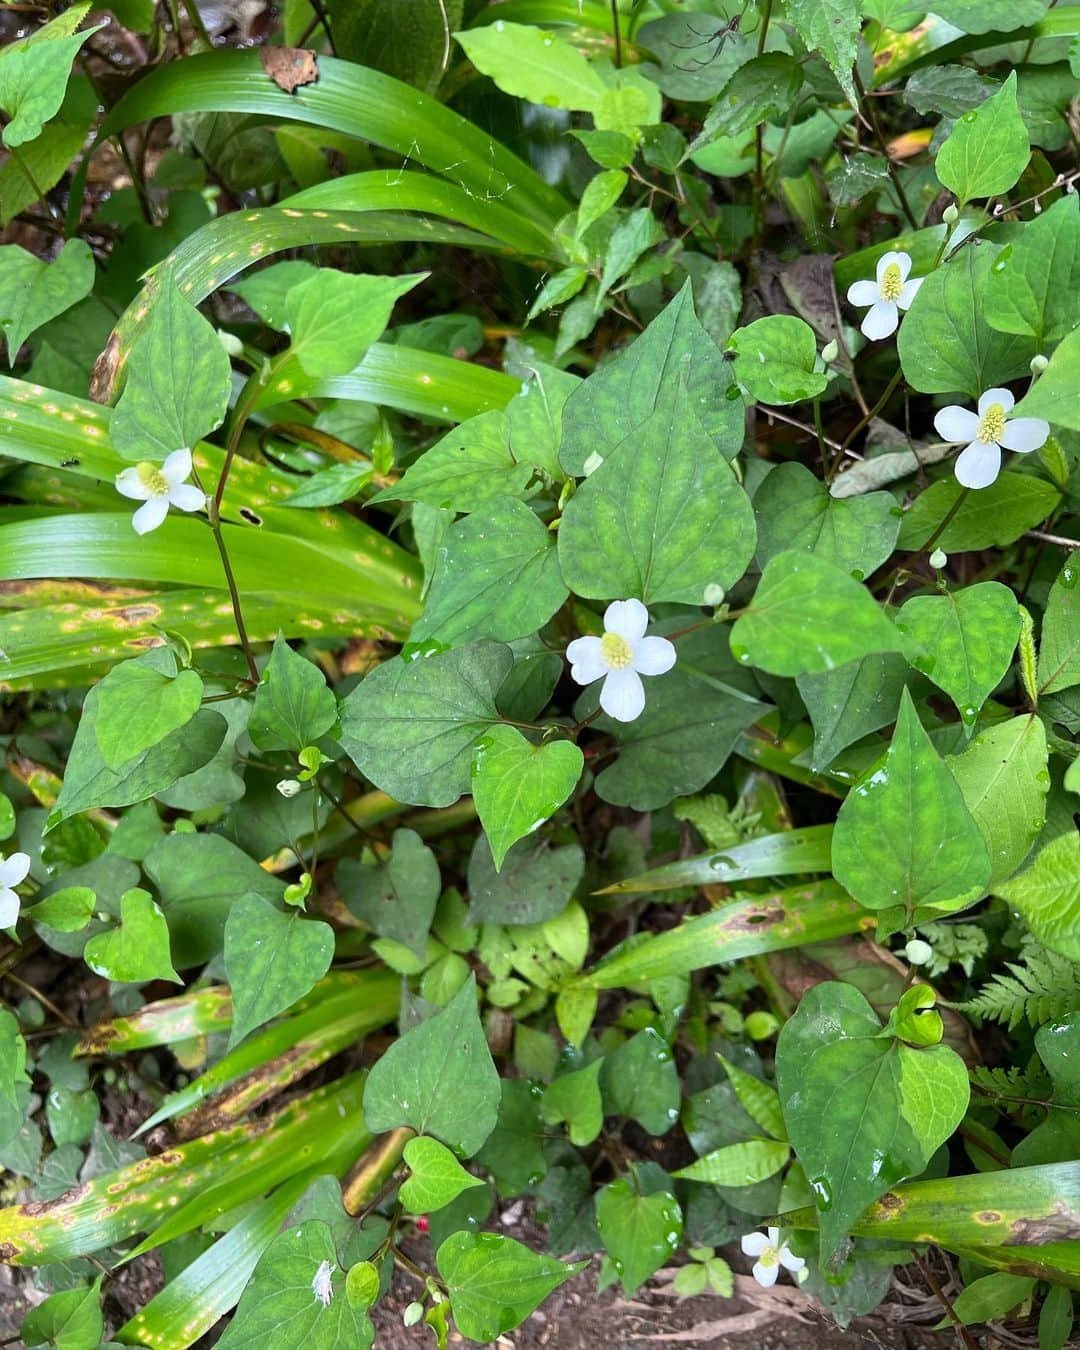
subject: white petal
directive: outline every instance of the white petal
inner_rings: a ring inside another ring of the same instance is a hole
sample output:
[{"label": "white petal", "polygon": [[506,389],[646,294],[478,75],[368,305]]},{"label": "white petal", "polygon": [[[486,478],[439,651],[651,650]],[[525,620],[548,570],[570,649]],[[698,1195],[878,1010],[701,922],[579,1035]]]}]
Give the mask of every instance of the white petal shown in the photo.
[{"label": "white petal", "polygon": [[925,278],[917,278],[905,282],[901,289],[897,302],[899,308],[905,310],[909,308],[922,285]]},{"label": "white petal", "polygon": [[204,493],[192,484],[180,483],[170,487],[167,497],[170,504],[185,512],[201,511],[206,506],[206,497]]},{"label": "white petal", "polygon": [[896,331],[899,323],[899,311],[897,305],[890,301],[878,300],[868,311],[861,324],[861,332],[869,339],[875,341],[886,338]]},{"label": "white petal", "polygon": [[977,433],[980,420],[978,415],[969,409],[962,408],[958,405],[949,405],[939,410],[934,418],[934,427],[942,440],[951,443],[962,444],[974,439]]},{"label": "white petal", "polygon": [[162,465],[161,471],[171,487],[181,483],[190,476],[192,469],[192,457],[191,450],[187,448],[181,448],[169,454]]},{"label": "white petal", "polygon": [[849,288],[847,294],[847,301],[855,306],[859,307],[872,305],[879,299],[880,291],[878,284],[874,281],[868,280],[863,280],[853,283]]},{"label": "white petal", "polygon": [[906,281],[912,267],[912,260],[909,254],[903,251],[889,250],[878,261],[876,274],[879,286],[887,268],[893,264],[897,265],[900,272],[901,282]]},{"label": "white petal", "polygon": [[758,1261],[752,1268],[752,1276],[758,1284],[766,1288],[772,1287],[777,1282],[779,1267],[775,1264],[767,1266]]},{"label": "white petal", "polygon": [[13,887],[24,881],[29,873],[31,862],[30,856],[23,852],[16,852],[0,862],[0,886]]},{"label": "white petal", "polygon": [[116,488],[121,494],[130,499],[143,501],[148,500],[153,495],[151,491],[142,481],[135,466],[123,471],[116,476],[115,483]]},{"label": "white petal", "polygon": [[607,607],[604,617],[604,626],[606,631],[615,633],[629,643],[633,643],[644,636],[649,622],[648,610],[640,600],[632,598],[626,600],[613,602]]},{"label": "white petal", "polygon": [[767,1236],[763,1233],[755,1231],[745,1235],[741,1238],[741,1249],[745,1255],[759,1256],[771,1245]]},{"label": "white petal", "polygon": [[774,1226],[770,1226],[766,1229],[769,1244],[774,1247],[778,1247],[780,1232],[779,1228]]},{"label": "white petal", "polygon": [[957,459],[954,468],[956,479],[962,486],[974,489],[989,487],[996,479],[999,473],[1001,464],[1001,451],[996,444],[987,445],[975,440],[963,450]]},{"label": "white petal", "polygon": [[575,639],[569,643],[566,652],[567,659],[571,664],[571,677],[578,683],[584,685],[591,683],[606,674],[608,669],[602,658],[602,645],[600,637],[586,636]]},{"label": "white petal", "polygon": [[779,1248],[778,1256],[779,1262],[784,1268],[792,1272],[797,1272],[803,1269],[806,1264],[805,1260],[792,1254],[787,1244],[785,1244]]},{"label": "white petal", "polygon": [[1016,402],[1012,393],[1007,388],[991,388],[984,392],[978,400],[978,412],[981,418],[992,404],[1000,404],[1005,413],[1010,412]]},{"label": "white petal", "polygon": [[168,512],[168,498],[162,494],[152,498],[144,503],[134,514],[132,522],[134,528],[138,534],[143,535],[159,527],[165,519]]},{"label": "white petal", "polygon": [[14,927],[18,919],[20,904],[20,900],[18,896],[12,889],[0,888],[0,930]]},{"label": "white petal", "polygon": [[664,637],[650,636],[641,639],[633,644],[632,666],[639,674],[653,676],[664,674],[674,666],[677,654],[674,644]]},{"label": "white petal", "polygon": [[627,723],[636,719],[644,709],[645,701],[644,687],[639,675],[631,667],[608,673],[601,690],[599,702],[603,711],[616,721]]},{"label": "white petal", "polygon": [[1042,447],[1050,434],[1050,424],[1043,419],[1023,417],[1007,421],[999,442],[1002,447],[1019,453],[1028,453]]}]

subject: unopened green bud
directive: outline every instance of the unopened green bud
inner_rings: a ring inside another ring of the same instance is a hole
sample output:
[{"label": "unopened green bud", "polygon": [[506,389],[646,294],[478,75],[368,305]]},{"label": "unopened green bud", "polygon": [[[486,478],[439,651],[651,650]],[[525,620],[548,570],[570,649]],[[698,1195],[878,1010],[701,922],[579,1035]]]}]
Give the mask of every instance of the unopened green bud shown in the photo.
[{"label": "unopened green bud", "polygon": [[828,365],[832,364],[836,359],[839,353],[839,347],[836,341],[832,340],[821,350],[821,356],[824,363]]},{"label": "unopened green bud", "polygon": [[959,210],[955,204],[951,204],[944,209],[942,219],[949,226],[955,225],[959,219]]},{"label": "unopened green bud", "polygon": [[929,557],[930,566],[936,570],[940,570],[946,566],[948,560],[947,555],[941,548],[935,548]]},{"label": "unopened green bud", "polygon": [[424,1308],[422,1302],[414,1301],[406,1306],[402,1314],[402,1320],[405,1327],[411,1327],[415,1325],[419,1322],[423,1315]]},{"label": "unopened green bud", "polygon": [[1032,376],[1036,378],[1042,374],[1047,368],[1049,364],[1049,358],[1042,354],[1037,354],[1031,358],[1029,366]]}]

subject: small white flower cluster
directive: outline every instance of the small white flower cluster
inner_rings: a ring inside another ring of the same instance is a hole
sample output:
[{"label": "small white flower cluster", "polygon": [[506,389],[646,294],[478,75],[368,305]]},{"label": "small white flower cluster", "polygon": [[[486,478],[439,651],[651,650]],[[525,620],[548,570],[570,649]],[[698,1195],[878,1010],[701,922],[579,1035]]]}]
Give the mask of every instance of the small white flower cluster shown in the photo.
[{"label": "small white flower cluster", "polygon": [[31,863],[30,857],[24,852],[16,852],[5,858],[0,854],[0,930],[13,928],[18,920],[20,905],[20,898],[14,888],[23,882],[29,874]]},{"label": "small white flower cluster", "polygon": [[171,505],[186,513],[202,510],[206,504],[205,494],[195,486],[186,482],[192,471],[192,454],[190,449],[182,448],[173,452],[159,465],[150,461],[144,461],[124,470],[116,476],[116,489],[127,498],[145,503],[135,511],[132,523],[137,533],[142,535],[158,528],[164,521]]},{"label": "small white flower cluster", "polygon": [[741,1248],[744,1254],[757,1258],[752,1268],[751,1273],[756,1282],[763,1287],[771,1287],[777,1282],[780,1266],[798,1276],[806,1267],[805,1260],[792,1254],[787,1243],[780,1244],[778,1227],[769,1227],[766,1233],[755,1231],[741,1237]]}]

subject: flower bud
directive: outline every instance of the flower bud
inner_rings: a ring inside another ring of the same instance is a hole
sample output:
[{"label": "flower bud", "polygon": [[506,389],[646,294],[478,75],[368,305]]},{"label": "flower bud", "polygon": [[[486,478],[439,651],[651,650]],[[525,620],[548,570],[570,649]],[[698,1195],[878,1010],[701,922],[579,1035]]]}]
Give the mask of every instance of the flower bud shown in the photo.
[{"label": "flower bud", "polygon": [[1047,368],[1049,364],[1049,358],[1042,354],[1037,354],[1031,358],[1029,366],[1032,376],[1037,377],[1043,373]]},{"label": "flower bud", "polygon": [[290,799],[295,797],[301,790],[301,783],[295,779],[283,779],[276,783],[276,789],[283,798]]},{"label": "flower bud", "polygon": [[959,210],[955,204],[950,204],[944,209],[942,219],[949,226],[955,225],[959,219]]},{"label": "flower bud", "polygon": [[947,555],[941,548],[935,548],[931,554],[929,560],[931,567],[938,571],[947,565]]},{"label": "flower bud", "polygon": [[407,1305],[402,1314],[402,1319],[404,1326],[411,1327],[417,1324],[423,1315],[424,1308],[422,1302],[414,1301]]},{"label": "flower bud", "polygon": [[586,478],[597,470],[601,466],[604,461],[602,456],[595,452],[592,452],[585,461],[583,467],[583,471]]},{"label": "flower bud", "polygon": [[726,593],[723,587],[717,583],[710,583],[704,588],[703,597],[703,603],[707,606],[716,608],[723,603]]},{"label": "flower bud", "polygon": [[933,955],[933,950],[927,942],[916,938],[908,942],[904,950],[904,954],[908,962],[912,965],[923,965],[930,961]]},{"label": "flower bud", "polygon": [[839,353],[839,347],[836,341],[832,340],[821,350],[821,356],[824,363],[828,365],[832,364],[836,359]]},{"label": "flower bud", "polygon": [[233,334],[219,328],[217,335],[222,346],[229,357],[241,356],[243,352],[243,344],[241,340]]}]

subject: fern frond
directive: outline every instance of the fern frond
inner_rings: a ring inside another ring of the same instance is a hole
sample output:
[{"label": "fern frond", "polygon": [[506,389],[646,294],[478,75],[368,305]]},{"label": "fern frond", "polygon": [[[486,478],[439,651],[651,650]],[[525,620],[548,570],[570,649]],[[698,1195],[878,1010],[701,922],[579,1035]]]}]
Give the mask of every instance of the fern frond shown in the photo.
[{"label": "fern frond", "polygon": [[1020,1066],[990,1068],[977,1066],[970,1069],[969,1074],[972,1085],[995,1097],[1005,1100],[1025,1099],[1039,1101],[1049,1099],[1052,1089],[1051,1081],[1037,1056],[1033,1056],[1025,1068]]},{"label": "fern frond", "polygon": [[1011,1031],[1026,1019],[1032,1027],[1036,1027],[1080,1009],[1080,967],[1069,960],[1030,941],[1022,949],[1022,963],[1006,963],[1009,974],[999,973],[985,985],[973,999],[953,1005],[960,1011],[978,1018],[1004,1023]]}]

